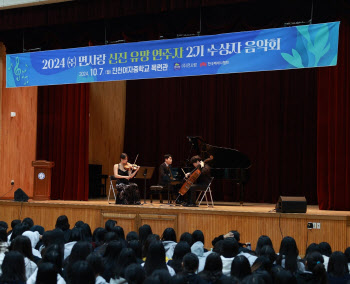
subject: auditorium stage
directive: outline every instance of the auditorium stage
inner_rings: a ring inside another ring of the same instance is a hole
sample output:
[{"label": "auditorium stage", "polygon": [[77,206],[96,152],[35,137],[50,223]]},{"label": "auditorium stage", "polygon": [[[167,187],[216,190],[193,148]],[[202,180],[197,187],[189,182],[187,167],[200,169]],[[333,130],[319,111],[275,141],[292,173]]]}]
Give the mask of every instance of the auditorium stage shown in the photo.
[{"label": "auditorium stage", "polygon": [[[304,254],[307,243],[327,241],[331,244],[333,250],[339,250],[344,251],[346,247],[350,245],[350,211],[320,211],[317,206],[308,206],[306,214],[296,213],[274,213],[275,204],[266,204],[246,203],[242,206],[238,203],[216,203],[214,208],[203,205],[193,208],[177,206],[170,206],[165,203],[161,205],[157,199],[151,204],[148,199],[146,205],[120,205],[110,204],[104,199],[84,201],[62,201],[58,200],[42,201],[36,201],[30,200],[26,203],[4,200],[0,200],[0,219],[10,223],[14,219],[22,219],[30,216],[36,224],[44,226],[48,230],[54,228],[55,222],[59,215],[67,215],[72,228],[77,220],[81,220],[91,225],[92,231],[97,227],[104,226],[104,222],[108,219],[115,219],[124,229],[125,233],[136,230],[143,224],[150,224],[154,233],[161,234],[165,228],[172,227],[176,230],[178,238],[184,231],[192,232],[198,228],[205,233],[205,248],[211,248],[211,241],[214,237],[232,230],[238,230],[241,234],[241,242],[251,242],[253,250],[259,235],[270,235],[277,251],[282,237],[291,236],[296,239],[301,256]],[[307,222],[320,223],[320,229],[307,229]]]}]

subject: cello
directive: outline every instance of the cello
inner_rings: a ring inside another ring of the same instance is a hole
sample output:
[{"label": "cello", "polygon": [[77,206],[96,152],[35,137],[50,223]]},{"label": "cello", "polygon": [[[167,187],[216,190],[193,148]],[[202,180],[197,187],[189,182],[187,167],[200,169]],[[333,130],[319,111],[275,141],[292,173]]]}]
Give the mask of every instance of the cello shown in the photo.
[{"label": "cello", "polygon": [[[190,175],[179,190],[179,194],[183,196],[184,195],[185,195],[190,188],[195,182],[201,174],[201,165],[198,165]],[[203,162],[204,163],[206,163],[214,158],[212,157],[214,156],[210,156],[210,157]]]}]

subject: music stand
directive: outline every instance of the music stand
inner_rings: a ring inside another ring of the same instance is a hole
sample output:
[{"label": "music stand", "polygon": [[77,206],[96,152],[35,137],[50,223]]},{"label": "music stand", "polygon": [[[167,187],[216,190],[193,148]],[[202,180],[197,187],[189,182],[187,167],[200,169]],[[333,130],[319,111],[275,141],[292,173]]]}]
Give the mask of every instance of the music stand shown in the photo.
[{"label": "music stand", "polygon": [[135,178],[140,179],[144,179],[144,203],[142,204],[146,204],[146,183],[149,178],[150,180],[154,172],[155,167],[147,167],[141,166],[136,175]]}]

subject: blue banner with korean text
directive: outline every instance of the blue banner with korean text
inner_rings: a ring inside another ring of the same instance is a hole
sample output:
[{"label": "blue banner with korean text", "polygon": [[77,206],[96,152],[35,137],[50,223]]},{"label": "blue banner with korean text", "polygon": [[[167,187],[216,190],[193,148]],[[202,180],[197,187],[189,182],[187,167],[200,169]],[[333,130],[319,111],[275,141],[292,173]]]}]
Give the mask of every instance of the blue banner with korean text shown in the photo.
[{"label": "blue banner with korean text", "polygon": [[6,87],[12,87],[52,85],[109,81],[190,76],[291,69],[330,66],[337,65],[339,26],[339,22],[270,29],[254,31],[153,41],[99,46],[6,55]]}]

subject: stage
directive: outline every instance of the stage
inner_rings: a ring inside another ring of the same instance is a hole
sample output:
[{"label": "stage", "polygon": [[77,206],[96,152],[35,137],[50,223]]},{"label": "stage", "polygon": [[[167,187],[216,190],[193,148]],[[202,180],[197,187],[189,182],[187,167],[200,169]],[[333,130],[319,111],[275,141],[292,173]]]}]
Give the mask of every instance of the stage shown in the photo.
[{"label": "stage", "polygon": [[[231,230],[238,230],[241,234],[241,242],[251,242],[253,250],[255,248],[257,240],[260,235],[268,235],[272,240],[277,252],[282,236],[291,236],[295,238],[301,255],[304,255],[306,244],[325,241],[330,243],[333,251],[338,250],[343,251],[350,243],[350,211],[320,211],[317,206],[307,206],[307,213],[274,213],[275,204],[244,203],[241,207],[239,203],[216,203],[214,208],[204,205],[192,208],[177,206],[170,206],[165,203],[161,204],[158,200],[154,200],[152,205],[147,199],[146,204],[138,206],[134,205],[122,205],[108,204],[106,199],[85,201],[62,201],[58,200],[42,201],[36,201],[30,200],[24,203],[7,200],[0,200],[0,219],[9,223],[14,219],[33,218],[35,224],[44,226],[46,230],[53,229],[58,215],[67,215],[72,228],[77,220],[81,220],[89,224],[93,230],[97,227],[103,226],[107,219],[115,219],[123,227],[126,235],[129,231],[137,231],[142,224],[149,224],[152,228],[154,233],[161,235],[164,229],[168,227],[173,227],[177,233],[178,239],[183,232],[192,232],[197,229],[202,230],[205,236],[205,248],[212,248],[211,240],[218,235],[226,233]],[[320,229],[307,229],[307,222],[320,223]]]}]

